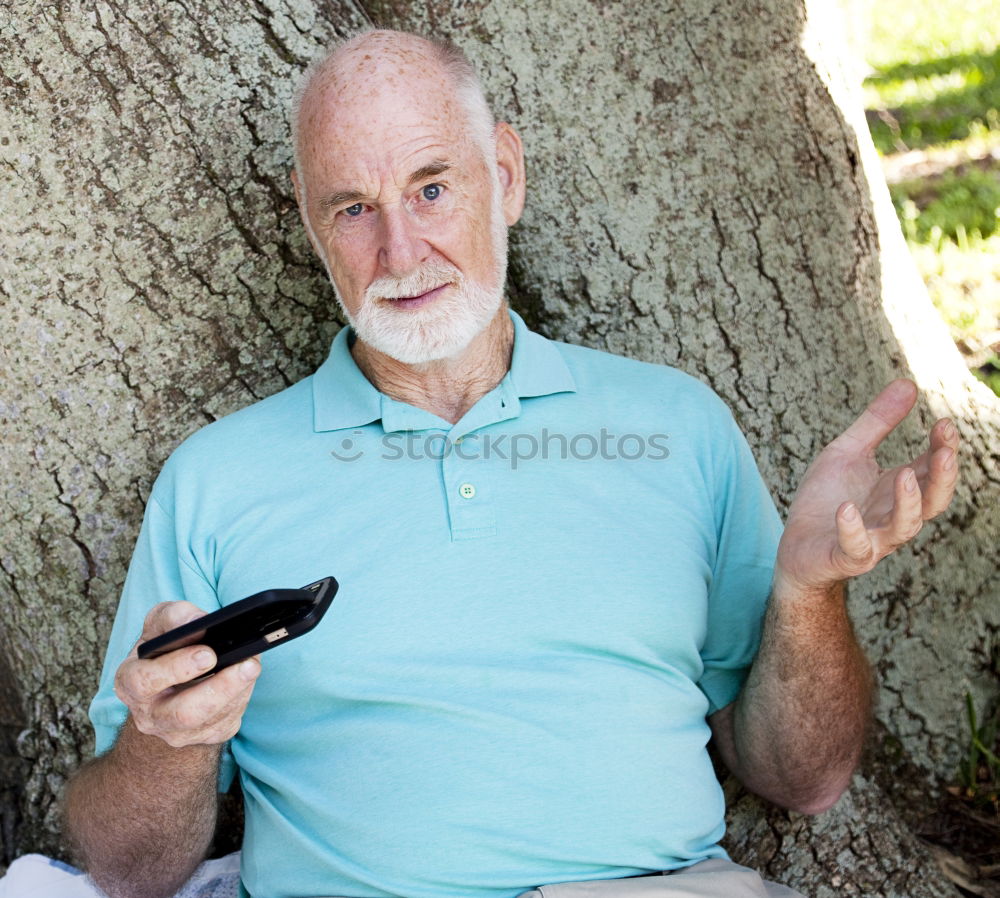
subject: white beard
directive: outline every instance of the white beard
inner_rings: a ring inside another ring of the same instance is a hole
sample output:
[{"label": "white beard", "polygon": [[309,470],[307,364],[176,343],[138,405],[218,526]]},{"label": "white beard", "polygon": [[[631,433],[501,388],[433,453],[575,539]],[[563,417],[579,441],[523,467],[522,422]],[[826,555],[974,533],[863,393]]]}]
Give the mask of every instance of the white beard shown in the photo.
[{"label": "white beard", "polygon": [[[346,317],[360,340],[372,348],[405,364],[415,365],[452,357],[462,352],[492,321],[503,300],[507,261],[507,228],[503,218],[499,184],[494,185],[490,225],[493,256],[493,285],[487,286],[468,280],[455,266],[441,259],[433,259],[413,273],[399,278],[387,276],[377,279],[366,289],[360,311],[352,316],[345,308],[335,284],[334,290]],[[426,307],[413,310],[394,308],[391,298],[416,296],[447,283],[453,285]]]}]

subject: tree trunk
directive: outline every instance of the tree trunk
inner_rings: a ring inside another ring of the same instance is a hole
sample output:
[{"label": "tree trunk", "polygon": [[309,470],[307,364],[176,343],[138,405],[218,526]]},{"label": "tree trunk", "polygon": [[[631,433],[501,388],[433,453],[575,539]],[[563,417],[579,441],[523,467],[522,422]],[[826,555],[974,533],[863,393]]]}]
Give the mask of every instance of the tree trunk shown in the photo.
[{"label": "tree trunk", "polygon": [[553,337],[680,367],[710,383],[733,407],[778,502],[785,507],[808,462],[892,376],[912,376],[921,388],[920,410],[890,445],[892,458],[914,451],[933,418],[949,413],[965,437],[962,485],[948,515],[851,589],[852,615],[879,676],[878,722],[866,764],[838,808],[814,820],[767,809],[731,784],[730,851],[812,896],[954,896],[911,832],[924,806],[953,775],[964,744],[964,693],[991,710],[997,701],[998,403],[965,372],[907,258],[831,23],[799,0],[765,0],[747,4],[586,2],[271,0],[190,0],[149,4],[13,1],[0,9],[0,76],[8,122],[1,138],[4,207],[0,277],[5,487],[0,585],[0,866],[26,850],[60,853],[57,805],[64,780],[93,748],[85,714],[150,483],[171,449],[198,426],[292,383],[318,365],[339,323],[332,294],[298,223],[290,187],[287,109],[294,76],[326,42],[370,21],[450,36],[477,61],[497,110],[523,133],[529,162],[529,209],[512,236],[510,298],[533,326]]}]

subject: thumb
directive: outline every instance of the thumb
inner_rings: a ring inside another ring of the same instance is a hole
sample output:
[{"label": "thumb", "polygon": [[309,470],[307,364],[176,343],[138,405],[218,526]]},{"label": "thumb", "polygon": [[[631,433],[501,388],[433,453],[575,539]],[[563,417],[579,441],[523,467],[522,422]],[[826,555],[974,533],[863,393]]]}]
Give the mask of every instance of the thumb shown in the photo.
[{"label": "thumb", "polygon": [[837,552],[845,567],[850,569],[846,572],[852,575],[871,568],[874,552],[874,547],[858,508],[852,502],[845,502],[836,511],[836,524],[838,540]]},{"label": "thumb", "polygon": [[907,415],[913,407],[917,397],[917,388],[913,382],[905,379],[898,379],[884,388],[841,436],[859,444],[868,452],[872,453],[885,438]]}]

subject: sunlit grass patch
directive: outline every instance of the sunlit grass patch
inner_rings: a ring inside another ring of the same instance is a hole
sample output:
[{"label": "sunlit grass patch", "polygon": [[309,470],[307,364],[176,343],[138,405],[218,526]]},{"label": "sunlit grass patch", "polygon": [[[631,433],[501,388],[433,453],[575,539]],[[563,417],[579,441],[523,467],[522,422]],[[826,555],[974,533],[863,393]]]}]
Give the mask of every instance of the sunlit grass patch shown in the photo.
[{"label": "sunlit grass patch", "polygon": [[1000,34],[1000,18],[995,0],[878,0],[870,3],[871,19],[866,60],[876,71],[903,63],[917,63],[963,53],[990,52],[996,48]]},{"label": "sunlit grass patch", "polygon": [[[1000,233],[987,238],[962,233],[953,241],[936,230],[924,241],[908,240],[910,249],[933,302],[940,313],[971,370],[1000,396],[1000,360],[994,347],[1000,344]],[[912,227],[912,217],[908,225],[904,220],[904,230]]]},{"label": "sunlit grass patch", "polygon": [[946,320],[955,339],[965,344],[969,351],[982,350],[975,336],[996,337],[1000,318],[1000,234],[987,239],[963,236],[957,242],[935,233],[928,242],[910,242],[910,248],[935,304]]},{"label": "sunlit grass patch", "polygon": [[866,55],[871,73],[865,82],[866,109],[873,139],[881,154],[893,201],[912,253],[934,301],[971,369],[1000,395],[1000,89],[1000,13],[995,0],[879,0],[870,6],[873,18]]},{"label": "sunlit grass patch", "polygon": [[869,125],[876,145],[882,153],[925,147],[970,136],[977,126],[995,130],[1000,126],[1000,49],[945,57],[918,63],[902,63],[877,72],[866,79],[866,104],[869,110]]}]

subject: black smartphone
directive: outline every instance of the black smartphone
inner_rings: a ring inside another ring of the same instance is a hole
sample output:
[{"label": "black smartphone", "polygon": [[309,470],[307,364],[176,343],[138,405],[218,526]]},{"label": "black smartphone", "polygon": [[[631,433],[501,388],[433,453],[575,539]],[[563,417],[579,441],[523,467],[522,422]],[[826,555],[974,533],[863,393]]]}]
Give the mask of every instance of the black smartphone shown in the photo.
[{"label": "black smartphone", "polygon": [[137,649],[139,659],[150,659],[185,646],[206,644],[216,653],[217,663],[205,676],[213,674],[244,659],[285,643],[312,630],[328,609],[339,587],[334,577],[327,577],[298,589],[271,589],[254,594],[140,644]]}]

